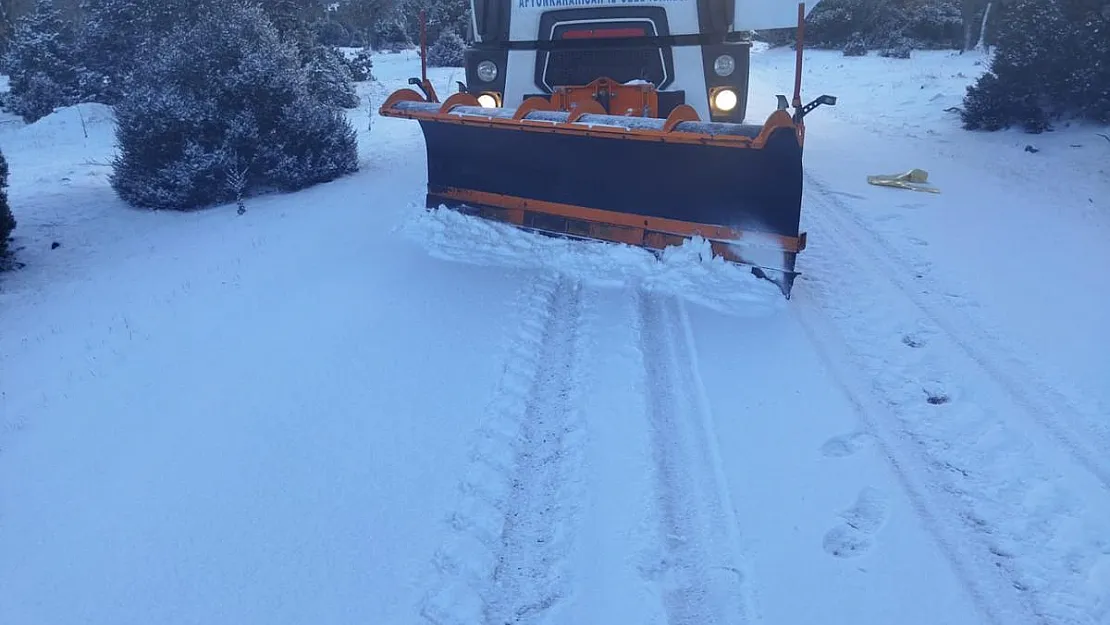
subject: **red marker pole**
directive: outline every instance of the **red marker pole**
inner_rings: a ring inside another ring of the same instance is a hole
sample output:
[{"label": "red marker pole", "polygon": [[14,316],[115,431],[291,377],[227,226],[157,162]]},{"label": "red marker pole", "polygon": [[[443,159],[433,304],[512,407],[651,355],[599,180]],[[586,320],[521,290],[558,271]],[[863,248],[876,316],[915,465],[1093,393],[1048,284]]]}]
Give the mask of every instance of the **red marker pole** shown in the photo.
[{"label": "red marker pole", "polygon": [[796,42],[796,69],[794,95],[792,104],[795,109],[799,109],[802,105],[801,98],[801,84],[803,57],[804,35],[805,3],[801,2],[798,6],[797,41]]},{"label": "red marker pole", "polygon": [[420,38],[421,60],[421,78],[423,84],[427,84],[427,56],[426,33],[426,11],[422,9],[419,14],[420,24]]}]

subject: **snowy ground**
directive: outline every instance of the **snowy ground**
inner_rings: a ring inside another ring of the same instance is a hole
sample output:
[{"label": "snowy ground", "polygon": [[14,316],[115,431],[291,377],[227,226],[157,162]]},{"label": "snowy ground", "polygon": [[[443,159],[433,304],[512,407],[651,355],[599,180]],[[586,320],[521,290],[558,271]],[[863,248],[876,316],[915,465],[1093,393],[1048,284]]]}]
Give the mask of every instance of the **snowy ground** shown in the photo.
[{"label": "snowy ground", "polygon": [[[540,238],[454,215],[422,212],[423,145],[417,124],[368,114],[420,66],[412,54],[382,56],[357,112],[363,167],[357,175],[293,195],[254,199],[242,217],[231,206],[186,215],[139,212],[118,202],[107,183],[112,147],[111,111],[96,105],[64,110],[36,124],[0,123],[0,143],[9,162],[22,270],[0,277],[0,623],[641,623],[1110,624],[1110,356],[1108,250],[1110,144],[1083,127],[1041,136],[966,133],[946,108],[957,104],[981,57],[920,52],[910,61],[807,53],[806,94],[835,93],[841,102],[808,118],[805,221],[811,239],[792,301],[737,268],[697,260],[696,245],[655,261],[637,250]],[[754,55],[751,117],[760,119],[791,86],[791,51],[774,49]],[[869,186],[866,175],[928,169],[938,195]],[[436,70],[436,88],[447,94],[462,70]]]}]

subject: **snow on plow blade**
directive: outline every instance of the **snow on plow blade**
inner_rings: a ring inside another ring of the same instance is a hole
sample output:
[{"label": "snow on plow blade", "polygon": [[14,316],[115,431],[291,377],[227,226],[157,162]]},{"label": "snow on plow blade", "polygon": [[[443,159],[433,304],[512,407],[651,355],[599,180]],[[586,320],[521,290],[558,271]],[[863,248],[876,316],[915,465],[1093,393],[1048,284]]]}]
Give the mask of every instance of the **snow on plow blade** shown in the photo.
[{"label": "snow on plow blade", "polygon": [[702,122],[691,107],[680,105],[666,118],[609,115],[588,106],[561,112],[544,98],[531,98],[515,109],[481,107],[473,96],[459,92],[442,103],[429,101],[414,90],[402,89],[392,94],[381,107],[381,115],[419,120],[425,138],[428,175],[427,208],[443,206],[543,233],[629,244],[658,252],[698,235],[709,241],[714,255],[752,268],[752,272],[777,284],[788,299],[794,282],[796,254],[805,248],[805,234],[799,231],[802,184],[802,130],[785,110],[778,110],[762,125]]}]

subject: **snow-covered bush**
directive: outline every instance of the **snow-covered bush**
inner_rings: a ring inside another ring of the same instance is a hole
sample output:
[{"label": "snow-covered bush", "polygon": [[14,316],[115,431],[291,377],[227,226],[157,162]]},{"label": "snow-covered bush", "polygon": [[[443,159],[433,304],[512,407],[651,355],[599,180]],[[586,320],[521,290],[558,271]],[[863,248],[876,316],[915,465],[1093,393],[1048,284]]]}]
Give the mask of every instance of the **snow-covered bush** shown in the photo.
[{"label": "snow-covered bush", "polygon": [[860,33],[857,33],[848,40],[843,49],[844,56],[849,56],[854,57],[867,55],[868,49],[866,42]]},{"label": "snow-covered bush", "polygon": [[963,17],[958,0],[822,0],[811,12],[806,23],[806,44],[818,48],[844,48],[850,44],[858,50],[858,44],[853,43],[853,38],[861,37],[867,49],[882,49],[898,50],[904,42],[908,42],[911,48],[960,48],[963,32]]},{"label": "snow-covered bush", "polygon": [[1078,40],[1074,59],[1076,68],[1067,76],[1068,87],[1076,112],[1083,117],[1101,123],[1110,123],[1110,4],[1105,4],[1098,10],[1089,10],[1081,16],[1076,28]]},{"label": "snow-covered bush", "polygon": [[352,42],[352,35],[342,23],[330,20],[321,20],[314,27],[315,32],[318,43],[329,46],[336,46],[343,47],[350,46]]},{"label": "snow-covered bush", "polygon": [[450,30],[443,30],[436,41],[428,50],[428,64],[432,67],[463,67],[466,44],[458,34]]},{"label": "snow-covered bush", "polygon": [[9,205],[7,192],[8,182],[8,164],[2,152],[0,152],[0,270],[7,265],[6,258],[8,254],[8,240],[17,225]]},{"label": "snow-covered bush", "polygon": [[351,59],[345,59],[347,68],[352,80],[359,82],[373,80],[373,59],[372,52],[369,48],[365,47],[359,50]]},{"label": "snow-covered bush", "polygon": [[1028,132],[1041,132],[1048,129],[1052,121],[1066,115],[1080,115],[1100,121],[1110,121],[1110,23],[1086,0],[1017,0],[1007,11],[1006,17],[1000,25],[994,54],[988,71],[966,93],[962,118],[965,129],[995,130],[1018,124]]},{"label": "snow-covered bush", "polygon": [[884,48],[879,52],[880,56],[890,58],[907,59],[911,58],[911,52],[914,46],[913,42],[906,38],[892,42],[890,46]]},{"label": "snow-covered bush", "polygon": [[377,22],[371,37],[371,43],[376,50],[388,52],[397,52],[411,47],[413,44],[406,30],[404,21],[399,17],[390,17]]},{"label": "snow-covered bush", "polygon": [[357,169],[357,139],[342,110],[317,99],[310,90],[308,76],[292,43],[283,42],[263,11],[256,6],[231,2],[217,5],[191,25],[181,27],[146,58],[135,75],[132,89],[116,108],[118,153],[110,184],[125,201],[142,207],[185,210],[234,200],[239,189],[248,195],[273,190],[289,191],[332,180]]},{"label": "snow-covered bush", "polygon": [[862,0],[823,0],[813,8],[806,21],[805,45],[813,47],[842,47],[849,43],[854,35],[859,35],[860,29],[864,26],[866,9]]},{"label": "snow-covered bush", "polygon": [[173,28],[196,21],[197,17],[221,6],[226,0],[85,0],[81,0],[82,25],[78,37],[79,57],[83,66],[81,80],[83,100],[115,105],[127,91],[131,75],[140,64],[144,51],[151,53]]},{"label": "snow-covered bush", "polygon": [[425,11],[426,21],[426,34],[429,45],[439,40],[442,32],[451,31],[463,38],[467,37],[471,20],[470,4],[469,0],[399,0],[398,9],[404,20],[409,39],[415,43],[420,41],[420,26],[419,15],[421,10]]},{"label": "snow-covered bush", "polygon": [[354,87],[346,59],[338,49],[328,46],[318,45],[311,50],[309,59],[306,65],[309,80],[308,84],[310,92],[322,101],[330,105],[345,108],[358,107],[360,100]]},{"label": "snow-covered bush", "polygon": [[[911,46],[919,48],[960,48],[963,36],[964,22],[959,2],[955,0],[930,0],[925,2],[912,3],[901,11],[900,19],[904,25],[897,31]],[[899,48],[895,42],[890,48]]]},{"label": "snow-covered bush", "polygon": [[52,0],[37,0],[33,11],[20,19],[17,23],[3,65],[10,78],[10,90],[4,106],[30,123],[51,113],[58,107],[74,104],[78,100],[79,72],[77,66],[74,34],[68,24],[63,21]]}]

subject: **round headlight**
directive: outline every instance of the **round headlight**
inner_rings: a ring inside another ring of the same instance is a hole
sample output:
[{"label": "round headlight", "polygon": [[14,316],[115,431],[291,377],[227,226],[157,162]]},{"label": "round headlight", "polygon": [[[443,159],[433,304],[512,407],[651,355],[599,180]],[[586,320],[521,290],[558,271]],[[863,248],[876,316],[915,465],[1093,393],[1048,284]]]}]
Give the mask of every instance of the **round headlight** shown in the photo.
[{"label": "round headlight", "polygon": [[498,72],[498,68],[494,62],[487,60],[483,60],[478,64],[476,69],[479,79],[485,82],[492,82],[497,78]]},{"label": "round headlight", "polygon": [[714,65],[714,70],[717,75],[721,77],[726,77],[732,74],[735,69],[735,60],[731,55],[723,54],[716,58]]},{"label": "round headlight", "polygon": [[477,97],[479,105],[485,108],[497,108],[497,102],[496,98],[492,95],[487,93],[483,93]]},{"label": "round headlight", "polygon": [[723,112],[728,112],[734,109],[738,103],[737,93],[730,89],[723,89],[714,94],[713,104],[716,109]]}]

